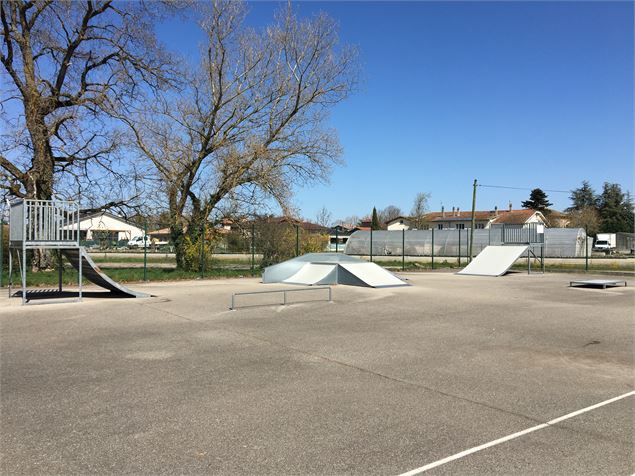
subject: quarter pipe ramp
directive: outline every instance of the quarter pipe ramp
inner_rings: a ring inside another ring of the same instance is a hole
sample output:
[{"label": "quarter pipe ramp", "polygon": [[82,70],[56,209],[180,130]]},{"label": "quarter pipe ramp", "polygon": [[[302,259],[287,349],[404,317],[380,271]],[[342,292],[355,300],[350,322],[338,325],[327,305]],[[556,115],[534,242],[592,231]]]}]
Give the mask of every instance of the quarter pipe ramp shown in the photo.
[{"label": "quarter pipe ramp", "polygon": [[529,246],[488,246],[481,251],[468,265],[456,274],[465,275],[490,276],[498,277],[506,273],[518,258],[520,258],[527,250]]},{"label": "quarter pipe ramp", "polygon": [[82,272],[82,276],[91,282],[116,294],[124,296],[137,298],[150,297],[149,294],[134,291],[114,281],[104,273],[100,269],[92,260],[83,247],[77,248],[61,249],[62,253],[77,271],[81,265]]}]

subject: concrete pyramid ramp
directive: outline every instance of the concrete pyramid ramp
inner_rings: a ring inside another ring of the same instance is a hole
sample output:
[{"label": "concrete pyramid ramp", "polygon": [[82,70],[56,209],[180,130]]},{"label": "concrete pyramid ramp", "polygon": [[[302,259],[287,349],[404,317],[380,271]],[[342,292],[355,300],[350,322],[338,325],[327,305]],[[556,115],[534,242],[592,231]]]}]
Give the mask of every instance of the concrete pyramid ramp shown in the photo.
[{"label": "concrete pyramid ramp", "polygon": [[456,273],[462,275],[492,276],[497,277],[506,273],[515,262],[518,259],[527,251],[528,246],[487,246],[462,270]]},{"label": "concrete pyramid ramp", "polygon": [[148,294],[134,291],[114,281],[104,273],[100,269],[92,260],[83,247],[78,248],[61,249],[62,253],[77,271],[81,265],[82,269],[82,276],[91,282],[116,294],[119,294],[123,296],[139,298],[151,296]]},{"label": "concrete pyramid ramp", "polygon": [[343,284],[348,285],[374,287],[409,286],[405,282],[390,272],[374,263],[370,263],[360,259],[336,253],[314,253],[305,255],[265,268],[263,275],[263,283],[281,283],[311,285]]},{"label": "concrete pyramid ramp", "polygon": [[336,282],[337,264],[313,263],[308,263],[303,266],[293,275],[282,282],[292,284],[331,284]]}]

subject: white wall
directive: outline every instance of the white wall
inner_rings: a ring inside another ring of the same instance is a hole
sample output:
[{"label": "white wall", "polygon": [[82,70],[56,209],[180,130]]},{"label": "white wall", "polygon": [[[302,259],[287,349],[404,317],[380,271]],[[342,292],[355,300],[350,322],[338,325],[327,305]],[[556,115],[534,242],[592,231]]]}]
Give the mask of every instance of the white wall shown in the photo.
[{"label": "white wall", "polygon": [[117,232],[118,240],[129,240],[136,236],[143,236],[144,232],[141,228],[135,226],[107,215],[99,215],[79,221],[80,222],[80,230],[86,231],[86,240],[93,240],[93,231],[104,231]]},{"label": "white wall", "polygon": [[396,230],[394,231],[405,230],[403,229],[408,230],[411,228],[406,224],[404,223],[402,224],[398,223],[393,223],[387,226],[387,230],[391,231]]}]

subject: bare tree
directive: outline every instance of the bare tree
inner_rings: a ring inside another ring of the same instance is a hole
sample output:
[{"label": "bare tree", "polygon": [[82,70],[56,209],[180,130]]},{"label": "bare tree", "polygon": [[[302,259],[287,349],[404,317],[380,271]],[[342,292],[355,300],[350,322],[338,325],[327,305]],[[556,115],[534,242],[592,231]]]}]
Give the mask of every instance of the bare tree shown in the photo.
[{"label": "bare tree", "polygon": [[359,225],[360,221],[360,220],[359,216],[355,215],[351,215],[341,219],[337,220],[337,224],[345,226],[355,226]]},{"label": "bare tree", "polygon": [[416,196],[414,200],[413,206],[411,210],[411,216],[413,223],[413,227],[417,229],[422,229],[425,223],[425,215],[428,209],[428,203],[430,196],[428,193],[419,192]]},{"label": "bare tree", "polygon": [[[103,168],[109,178],[118,177],[129,184],[135,173],[131,168],[121,168],[111,162],[121,140],[109,118],[113,111],[120,113],[136,99],[144,88],[160,88],[168,76],[170,63],[157,46],[152,23],[154,16],[141,2],[114,3],[110,0],[39,0],[0,0],[0,17],[2,36],[0,58],[7,81],[1,100],[7,130],[0,151],[0,189],[15,197],[48,199],[89,177],[92,167]],[[158,10],[158,4],[152,4],[152,11]]]},{"label": "bare tree", "polygon": [[590,206],[586,206],[579,209],[573,210],[569,213],[570,221],[568,227],[581,227],[586,229],[588,235],[595,235],[599,232],[601,224],[601,218],[597,209]]},{"label": "bare tree", "polygon": [[332,215],[324,205],[317,213],[316,216],[316,223],[324,227],[328,227],[331,225],[332,221]]},{"label": "bare tree", "polygon": [[182,246],[197,239],[196,229],[227,202],[254,205],[273,198],[286,213],[290,211],[290,199],[294,185],[327,179],[332,165],[338,162],[341,151],[334,131],[324,128],[324,120],[329,108],[347,97],[355,83],[357,66],[355,50],[347,47],[339,47],[335,23],[323,13],[309,20],[298,20],[290,8],[277,15],[275,23],[260,32],[243,26],[246,14],[243,2],[216,0],[209,7],[205,3],[201,24],[207,38],[200,66],[186,76],[187,87],[178,95],[166,95],[149,110],[145,109],[122,118],[130,127],[137,152],[154,166],[154,177],[162,184],[169,207],[171,234],[176,246],[177,265],[181,266]]},{"label": "bare tree", "polygon": [[402,215],[402,211],[398,206],[390,205],[385,208],[379,211],[378,212],[380,223],[383,225],[389,221]]}]

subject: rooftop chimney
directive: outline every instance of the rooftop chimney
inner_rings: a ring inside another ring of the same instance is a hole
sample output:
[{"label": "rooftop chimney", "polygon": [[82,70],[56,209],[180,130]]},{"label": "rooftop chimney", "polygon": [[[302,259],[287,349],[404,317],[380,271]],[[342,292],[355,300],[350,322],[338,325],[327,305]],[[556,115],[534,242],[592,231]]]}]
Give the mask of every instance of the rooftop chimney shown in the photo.
[{"label": "rooftop chimney", "polygon": [[441,210],[442,217],[445,217],[444,205],[443,207],[442,205]]},{"label": "rooftop chimney", "polygon": [[494,208],[494,212],[495,216],[498,216],[498,208],[496,205]]},{"label": "rooftop chimney", "polygon": [[509,201],[508,209],[511,213],[512,209],[512,203],[513,202]]},{"label": "rooftop chimney", "polygon": [[455,216],[455,208],[453,205],[452,210],[452,216]]},{"label": "rooftop chimney", "polygon": [[458,206],[456,209],[457,216],[460,216],[460,209]]}]

